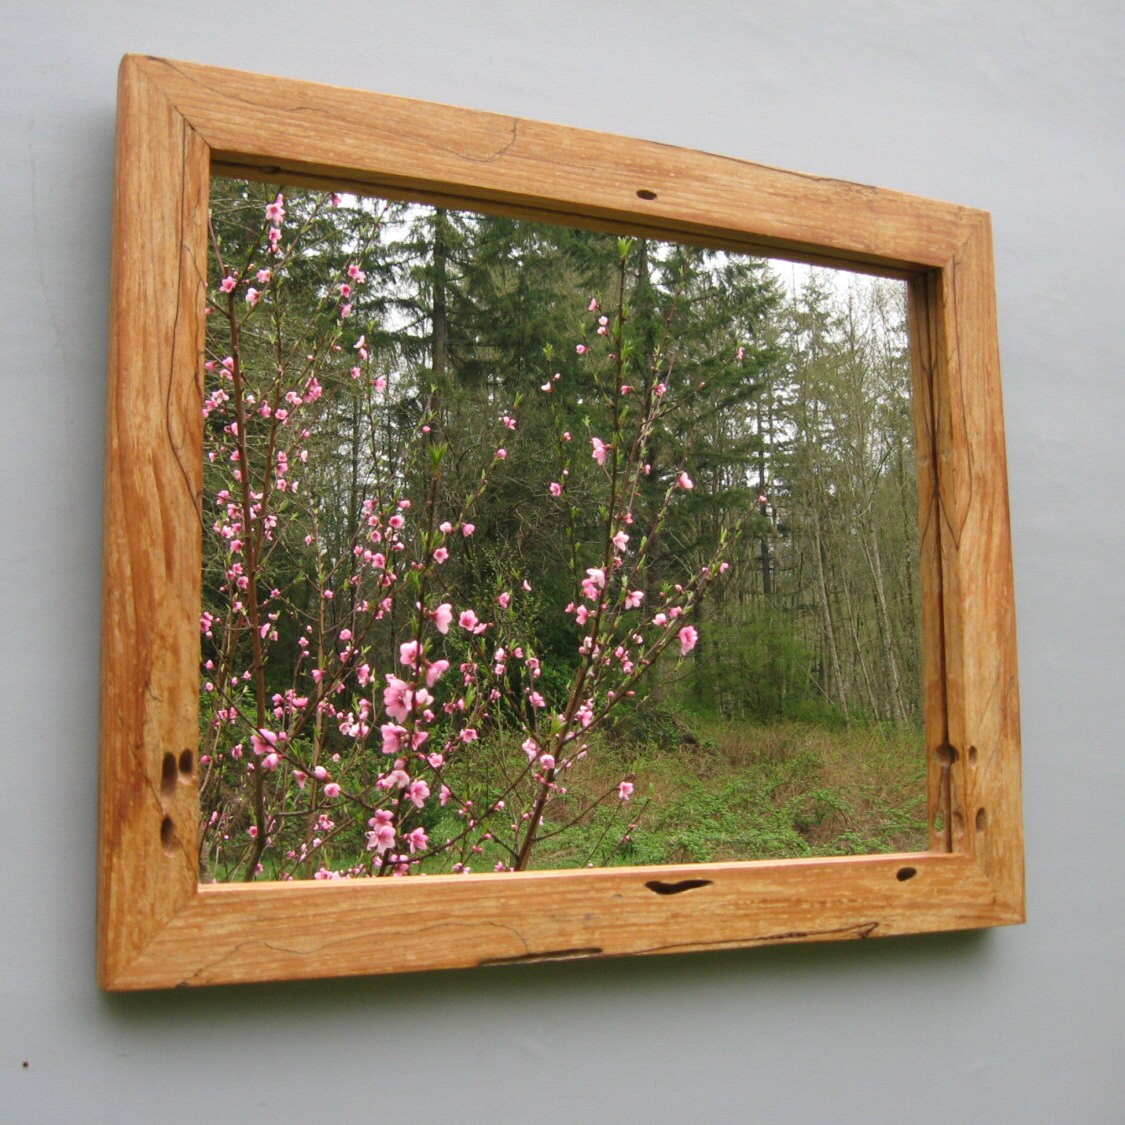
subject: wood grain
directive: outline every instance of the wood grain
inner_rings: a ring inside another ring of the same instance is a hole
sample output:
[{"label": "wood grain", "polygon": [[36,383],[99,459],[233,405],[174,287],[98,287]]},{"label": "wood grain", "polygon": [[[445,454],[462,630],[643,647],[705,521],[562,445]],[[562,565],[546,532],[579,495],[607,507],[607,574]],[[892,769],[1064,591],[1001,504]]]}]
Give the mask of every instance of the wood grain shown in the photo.
[{"label": "wood grain", "polygon": [[609,221],[614,228],[648,235],[699,236],[760,253],[790,253],[831,263],[881,267],[892,273],[945,263],[960,242],[967,210],[877,188],[612,135],[406,99],[163,60],[139,59],[136,63],[161,84],[210,147],[217,165],[242,174],[257,171],[278,183],[293,174],[305,182],[402,192],[451,205],[493,203],[510,212],[561,222]]},{"label": "wood grain", "polygon": [[[989,225],[984,213],[887,191],[619,137],[401,99],[129,55],[120,72],[107,436],[102,675],[98,968],[103,988],[128,989],[408,971],[558,958],[584,958],[873,937],[1004,924],[1024,919],[1017,676],[1006,478]],[[830,263],[909,278],[919,484],[931,851],[909,855],[458,877],[200,887],[197,883],[197,736],[200,585],[201,389],[209,177],[213,168],[294,182],[351,188]]]},{"label": "wood grain", "polygon": [[99,962],[103,980],[111,980],[194,896],[198,802],[194,779],[197,736],[201,550],[199,503],[202,473],[201,376],[208,184],[206,147],[158,88],[137,68],[123,67],[120,76],[107,420],[101,711]]},{"label": "wood grain", "polygon": [[[137,988],[400,972],[521,962],[683,952],[808,941],[852,940],[995,924],[997,918],[991,885],[966,856],[910,854],[899,856],[596,870],[591,872],[532,872],[514,877],[489,874],[375,881],[205,887],[131,966],[119,986]],[[705,884],[679,893],[659,894],[649,886],[655,881],[674,890],[683,879]],[[171,964],[178,966],[178,980],[167,976]]]}]

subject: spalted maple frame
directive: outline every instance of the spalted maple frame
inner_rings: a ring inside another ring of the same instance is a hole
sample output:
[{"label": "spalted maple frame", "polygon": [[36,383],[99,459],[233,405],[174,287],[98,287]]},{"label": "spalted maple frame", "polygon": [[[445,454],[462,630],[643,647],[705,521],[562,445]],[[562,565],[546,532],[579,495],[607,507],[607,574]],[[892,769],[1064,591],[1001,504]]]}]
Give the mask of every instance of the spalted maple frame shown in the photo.
[{"label": "spalted maple frame", "polygon": [[[1007,491],[989,216],[976,210],[643,141],[398,98],[139,56],[125,56],[119,77],[107,436],[102,669],[98,927],[98,980],[110,990],[368,974],[505,963],[865,938],[1016,923],[1024,919],[1017,670]],[[905,279],[908,284],[920,514],[929,851],[891,855],[351,881],[202,885],[198,881],[198,714],[201,580],[202,414],[209,185],[212,174],[349,190],[832,265]]]}]

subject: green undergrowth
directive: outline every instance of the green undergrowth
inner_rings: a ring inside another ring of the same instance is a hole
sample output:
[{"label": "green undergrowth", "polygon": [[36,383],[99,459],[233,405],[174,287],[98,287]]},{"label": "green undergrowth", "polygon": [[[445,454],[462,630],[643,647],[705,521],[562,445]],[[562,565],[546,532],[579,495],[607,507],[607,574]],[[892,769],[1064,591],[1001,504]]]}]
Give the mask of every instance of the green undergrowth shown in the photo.
[{"label": "green undergrowth", "polygon": [[[860,723],[827,725],[797,720],[758,724],[654,708],[630,717],[619,729],[592,737],[589,757],[565,777],[567,796],[548,804],[531,865],[536,870],[633,865],[652,865],[921,851],[927,847],[924,750],[920,732],[909,728]],[[440,811],[426,826],[432,842],[457,837],[464,827],[452,808]],[[468,860],[473,871],[482,872],[511,861],[511,853],[493,841]],[[359,863],[367,857],[358,833],[353,841],[340,840],[326,859],[335,868],[344,867],[353,850]],[[448,872],[453,861],[446,852],[422,861],[426,873]],[[616,800],[616,786],[626,776],[635,786],[631,801]],[[268,863],[262,877],[275,876]]]},{"label": "green undergrowth", "polygon": [[[826,726],[789,720],[768,725],[692,716],[673,716],[665,711],[630,726],[630,735],[642,734],[643,741],[604,739],[567,781],[568,797],[547,808],[532,868],[547,869],[849,855],[924,850],[927,845],[924,757],[921,735],[915,730],[878,725]],[[575,812],[587,799],[613,789],[623,775],[633,778],[635,791],[631,802],[605,801],[575,821]],[[473,859],[473,870],[489,870],[504,854],[487,849]],[[449,824],[434,824],[431,837],[456,828],[452,817]]]}]

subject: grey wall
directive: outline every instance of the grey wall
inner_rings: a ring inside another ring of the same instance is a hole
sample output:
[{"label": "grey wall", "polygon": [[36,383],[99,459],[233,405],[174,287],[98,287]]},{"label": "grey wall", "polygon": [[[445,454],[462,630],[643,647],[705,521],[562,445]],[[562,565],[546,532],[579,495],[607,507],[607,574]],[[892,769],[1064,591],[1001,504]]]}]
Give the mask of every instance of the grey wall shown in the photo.
[{"label": "grey wall", "polygon": [[[1123,1068],[1123,678],[1125,402],[1121,301],[1125,16],[1112,0],[893,0],[474,2],[450,0],[239,3],[41,0],[2,7],[0,333],[0,663],[5,718],[0,753],[0,1119],[19,1122],[260,1120],[555,1121],[1121,1121],[1125,1115]],[[863,944],[108,998],[96,991],[93,968],[97,681],[104,376],[115,71],[123,52],[144,52],[396,93],[640,136],[979,206],[993,212],[1015,540],[1023,702],[1030,922],[1024,928]]]}]

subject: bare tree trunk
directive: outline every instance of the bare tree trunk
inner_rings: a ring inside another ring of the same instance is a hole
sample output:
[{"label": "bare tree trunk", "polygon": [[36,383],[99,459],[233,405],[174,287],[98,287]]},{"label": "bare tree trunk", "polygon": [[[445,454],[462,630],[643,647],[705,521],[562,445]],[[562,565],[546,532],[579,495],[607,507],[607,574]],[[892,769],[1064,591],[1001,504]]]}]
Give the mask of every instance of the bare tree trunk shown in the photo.
[{"label": "bare tree trunk", "polygon": [[[767,487],[766,441],[763,432],[763,422],[762,405],[759,397],[755,405],[756,415],[756,426],[759,439],[758,462],[758,488],[760,499],[767,496]],[[772,592],[772,564],[768,537],[764,532],[759,541],[759,560],[763,595],[769,597]],[[762,516],[768,516],[767,500],[759,499],[759,511]],[[772,426],[769,441],[772,447]]]},{"label": "bare tree trunk", "polygon": [[447,218],[444,211],[437,209],[434,213],[434,233],[433,254],[431,363],[435,385],[440,386],[444,381],[448,365],[448,334],[449,330],[446,287],[447,273]]},{"label": "bare tree trunk", "polygon": [[866,693],[872,716],[881,719],[883,710],[879,696],[875,688],[865,656],[857,610],[854,608],[849,585],[845,580],[843,587],[845,607],[861,684]]},{"label": "bare tree trunk", "polygon": [[847,722],[848,716],[848,706],[847,693],[842,673],[824,563],[824,548],[821,531],[820,511],[814,511],[814,551],[817,567],[818,593],[821,607],[822,621],[830,663],[832,678],[837,696]]},{"label": "bare tree trunk", "polygon": [[895,719],[904,724],[907,717],[902,692],[901,677],[896,652],[895,641],[887,605],[881,559],[873,523],[868,522],[864,551],[872,578],[881,644],[885,657],[887,671],[890,681],[892,705]]}]

